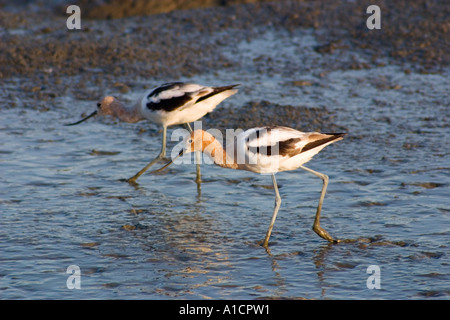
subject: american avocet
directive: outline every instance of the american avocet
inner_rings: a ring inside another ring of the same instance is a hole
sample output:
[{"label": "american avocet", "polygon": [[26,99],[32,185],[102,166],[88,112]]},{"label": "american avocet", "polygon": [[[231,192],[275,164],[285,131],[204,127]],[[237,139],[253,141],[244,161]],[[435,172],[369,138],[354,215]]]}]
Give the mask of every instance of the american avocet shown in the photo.
[{"label": "american avocet", "polygon": [[209,156],[216,165],[227,168],[271,174],[275,193],[275,206],[271,221],[265,238],[263,246],[267,248],[269,240],[281,202],[275,177],[275,173],[301,168],[323,179],[323,185],[313,226],[313,230],[321,237],[331,242],[340,242],[331,237],[320,225],[320,214],[329,179],[326,175],[302,166],[329,144],[342,140],[345,133],[335,133],[301,132],[290,128],[278,126],[254,128],[237,135],[234,140],[228,144],[224,150],[220,142],[209,133],[201,130],[196,130],[185,138],[183,148],[178,156],[161,168],[152,172],[158,172],[169,166],[175,159],[184,154],[196,151],[201,151]]},{"label": "american avocet", "polygon": [[[130,182],[134,182],[149,168],[155,163],[166,156],[166,141],[167,127],[182,124],[186,124],[190,132],[193,132],[189,124],[197,120],[213,110],[219,103],[237,92],[236,85],[232,85],[217,87],[212,87],[189,83],[175,82],[164,84],[148,91],[132,107],[127,107],[115,98],[111,96],[104,97],[97,105],[98,109],[83,119],[74,123],[66,124],[69,126],[79,124],[96,115],[110,115],[126,122],[133,123],[143,120],[147,120],[162,125],[163,129],[162,146],[160,154],[135,175],[126,181]],[[200,178],[198,164],[197,169],[197,182]]]}]

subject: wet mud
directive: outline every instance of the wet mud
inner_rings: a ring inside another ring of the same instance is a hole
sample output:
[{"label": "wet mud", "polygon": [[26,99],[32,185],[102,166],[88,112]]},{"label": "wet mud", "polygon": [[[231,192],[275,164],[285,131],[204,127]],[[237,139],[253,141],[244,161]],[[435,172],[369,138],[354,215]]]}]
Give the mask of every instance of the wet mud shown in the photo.
[{"label": "wet mud", "polygon": [[[449,30],[449,6],[442,1],[379,1],[383,25],[381,30],[373,31],[366,29],[365,22],[367,18],[365,5],[358,2],[316,1],[218,1],[164,1],[164,6],[158,1],[75,1],[81,8],[82,30],[67,30],[65,6],[58,2],[35,3],[24,1],[12,5],[0,1],[0,79],[4,84],[1,94],[3,107],[13,107],[19,104],[44,110],[52,107],[59,96],[68,95],[80,100],[97,100],[106,91],[116,90],[120,93],[143,90],[141,79],[160,79],[164,81],[190,77],[215,70],[240,69],[242,61],[233,60],[223,54],[221,50],[225,46],[245,40],[250,40],[268,29],[294,30],[301,27],[312,28],[321,43],[314,49],[322,55],[331,57],[329,64],[323,66],[324,70],[346,70],[369,69],[383,64],[383,57],[394,58],[397,64],[409,63],[404,72],[410,72],[412,67],[421,72],[439,72],[449,64],[448,34]],[[337,51],[363,52],[369,58],[365,61],[332,59]],[[7,86],[19,86],[22,94],[19,102]],[[255,72],[270,73],[270,65],[263,61],[263,65]],[[153,86],[156,82],[144,86]]]}]

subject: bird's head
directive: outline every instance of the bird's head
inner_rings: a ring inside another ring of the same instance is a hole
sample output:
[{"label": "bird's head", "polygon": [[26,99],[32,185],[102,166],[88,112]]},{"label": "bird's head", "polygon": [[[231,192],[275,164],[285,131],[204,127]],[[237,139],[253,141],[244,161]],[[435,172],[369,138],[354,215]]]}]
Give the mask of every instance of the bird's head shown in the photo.
[{"label": "bird's head", "polygon": [[159,172],[163,170],[172,164],[175,160],[184,155],[193,152],[199,151],[207,153],[210,155],[213,155],[215,151],[215,143],[214,145],[215,140],[214,136],[207,132],[202,130],[195,130],[184,138],[183,143],[183,147],[179,154],[168,163],[159,169],[152,171],[151,173]]},{"label": "bird's head", "polygon": [[204,152],[214,141],[216,139],[209,133],[205,131],[199,129],[194,131],[187,136],[185,137],[184,142],[183,153],[188,153],[198,151]]},{"label": "bird's head", "polygon": [[97,114],[100,115],[114,115],[114,110],[115,110],[114,106],[118,103],[117,99],[111,96],[105,96],[101,101],[97,103]]},{"label": "bird's head", "polygon": [[118,100],[111,96],[105,96],[101,101],[97,103],[97,110],[90,114],[84,118],[74,123],[66,124],[66,126],[71,126],[79,124],[97,115],[115,115],[115,106],[119,104]]}]

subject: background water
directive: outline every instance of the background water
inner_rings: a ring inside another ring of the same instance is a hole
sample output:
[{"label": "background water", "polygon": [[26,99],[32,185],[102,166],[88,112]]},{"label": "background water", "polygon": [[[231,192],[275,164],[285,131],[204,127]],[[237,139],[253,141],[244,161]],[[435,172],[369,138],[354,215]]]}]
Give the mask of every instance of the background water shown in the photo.
[{"label": "background water", "polygon": [[[273,298],[344,299],[448,299],[450,293],[449,258],[449,103],[448,98],[449,70],[437,75],[408,72],[386,60],[376,68],[352,70],[322,70],[322,64],[327,57],[314,51],[317,41],[308,29],[299,29],[292,33],[272,29],[236,46],[224,46],[223,55],[242,62],[240,67],[200,74],[193,79],[182,79],[208,84],[242,83],[241,91],[220,105],[224,108],[238,108],[249,101],[267,100],[274,103],[323,107],[335,113],[335,124],[348,128],[348,137],[326,148],[307,165],[311,168],[329,175],[330,181],[322,212],[322,225],[333,237],[348,240],[337,245],[328,244],[311,230],[322,180],[301,170],[277,174],[282,203],[267,252],[261,245],[272,214],[274,197],[269,176],[202,165],[203,182],[200,187],[195,183],[195,164],[174,166],[163,174],[142,176],[135,187],[121,180],[132,176],[160,151],[160,138],[157,126],[147,123],[129,124],[97,118],[71,128],[62,125],[78,119],[81,112],[91,112],[96,103],[63,96],[55,98],[55,107],[44,110],[24,107],[2,108],[0,112],[0,254],[0,298],[5,299],[246,299]],[[70,264],[81,268],[81,290],[69,290],[66,284]],[[369,265],[380,266],[381,289],[367,289]],[[340,59],[366,59],[363,55],[342,52]],[[272,71],[263,75],[257,69],[269,61]],[[138,98],[141,92],[126,93],[128,100]],[[297,80],[308,81],[308,85],[286,85]],[[17,90],[4,86],[3,93]],[[150,79],[136,79],[143,84]]]}]

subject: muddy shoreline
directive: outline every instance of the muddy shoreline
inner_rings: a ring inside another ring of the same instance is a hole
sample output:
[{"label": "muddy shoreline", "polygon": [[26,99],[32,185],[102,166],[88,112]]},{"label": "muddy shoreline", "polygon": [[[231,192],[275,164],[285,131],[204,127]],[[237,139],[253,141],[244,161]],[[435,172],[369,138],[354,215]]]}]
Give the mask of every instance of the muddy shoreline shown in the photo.
[{"label": "muddy shoreline", "polygon": [[[66,28],[67,15],[59,1],[44,4],[40,2],[29,4],[25,2],[12,6],[0,1],[1,38],[0,47],[0,72],[2,107],[24,106],[46,110],[61,96],[68,95],[79,100],[95,101],[105,92],[113,89],[122,94],[132,91],[141,91],[150,86],[181,78],[192,78],[200,74],[230,69],[239,71],[243,62],[224,56],[222,49],[250,39],[268,30],[283,30],[289,33],[302,28],[310,28],[321,43],[314,49],[325,57],[324,70],[368,69],[385,64],[386,59],[403,67],[404,72],[438,73],[448,66],[450,59],[448,44],[449,21],[445,19],[450,13],[443,1],[380,1],[382,30],[368,30],[365,25],[367,17],[365,4],[350,2],[316,1],[217,1],[190,1],[188,6],[182,1],[166,1],[163,8],[158,1],[140,1],[120,2],[112,0],[100,2],[78,1],[82,12],[82,30],[70,30]],[[368,57],[365,61],[341,60],[338,54],[343,51],[361,52]],[[256,72],[263,74],[270,73],[270,65],[263,62]],[[141,79],[161,79],[143,85]]]},{"label": "muddy shoreline", "polygon": [[[381,30],[369,31],[365,25],[367,15],[363,4],[326,1],[303,2],[281,1],[200,1],[190,1],[188,6],[179,1],[165,2],[166,6],[152,4],[161,2],[130,1],[128,6],[122,2],[112,1],[98,5],[94,2],[79,1],[83,23],[82,30],[68,30],[65,26],[65,20],[68,16],[61,5],[35,7],[19,6],[14,10],[4,5],[0,12],[2,40],[0,47],[1,75],[3,79],[19,75],[32,75],[53,68],[53,75],[72,75],[89,72],[89,68],[98,68],[118,76],[126,72],[137,72],[143,75],[174,74],[192,74],[206,70],[202,67],[208,57],[216,60],[217,54],[208,44],[208,37],[211,33],[232,30],[240,30],[241,40],[251,36],[254,29],[260,26],[290,29],[305,27],[322,31],[323,46],[316,49],[325,54],[331,54],[338,49],[356,50],[363,49],[372,55],[375,62],[377,58],[384,55],[394,58],[400,62],[413,62],[422,72],[437,72],[449,64],[449,49],[445,39],[450,27],[447,19],[450,9],[441,1],[410,1],[380,2],[383,26]],[[211,67],[227,67],[226,62],[220,59],[211,62]],[[177,60],[192,61],[191,66],[177,66]]]}]

